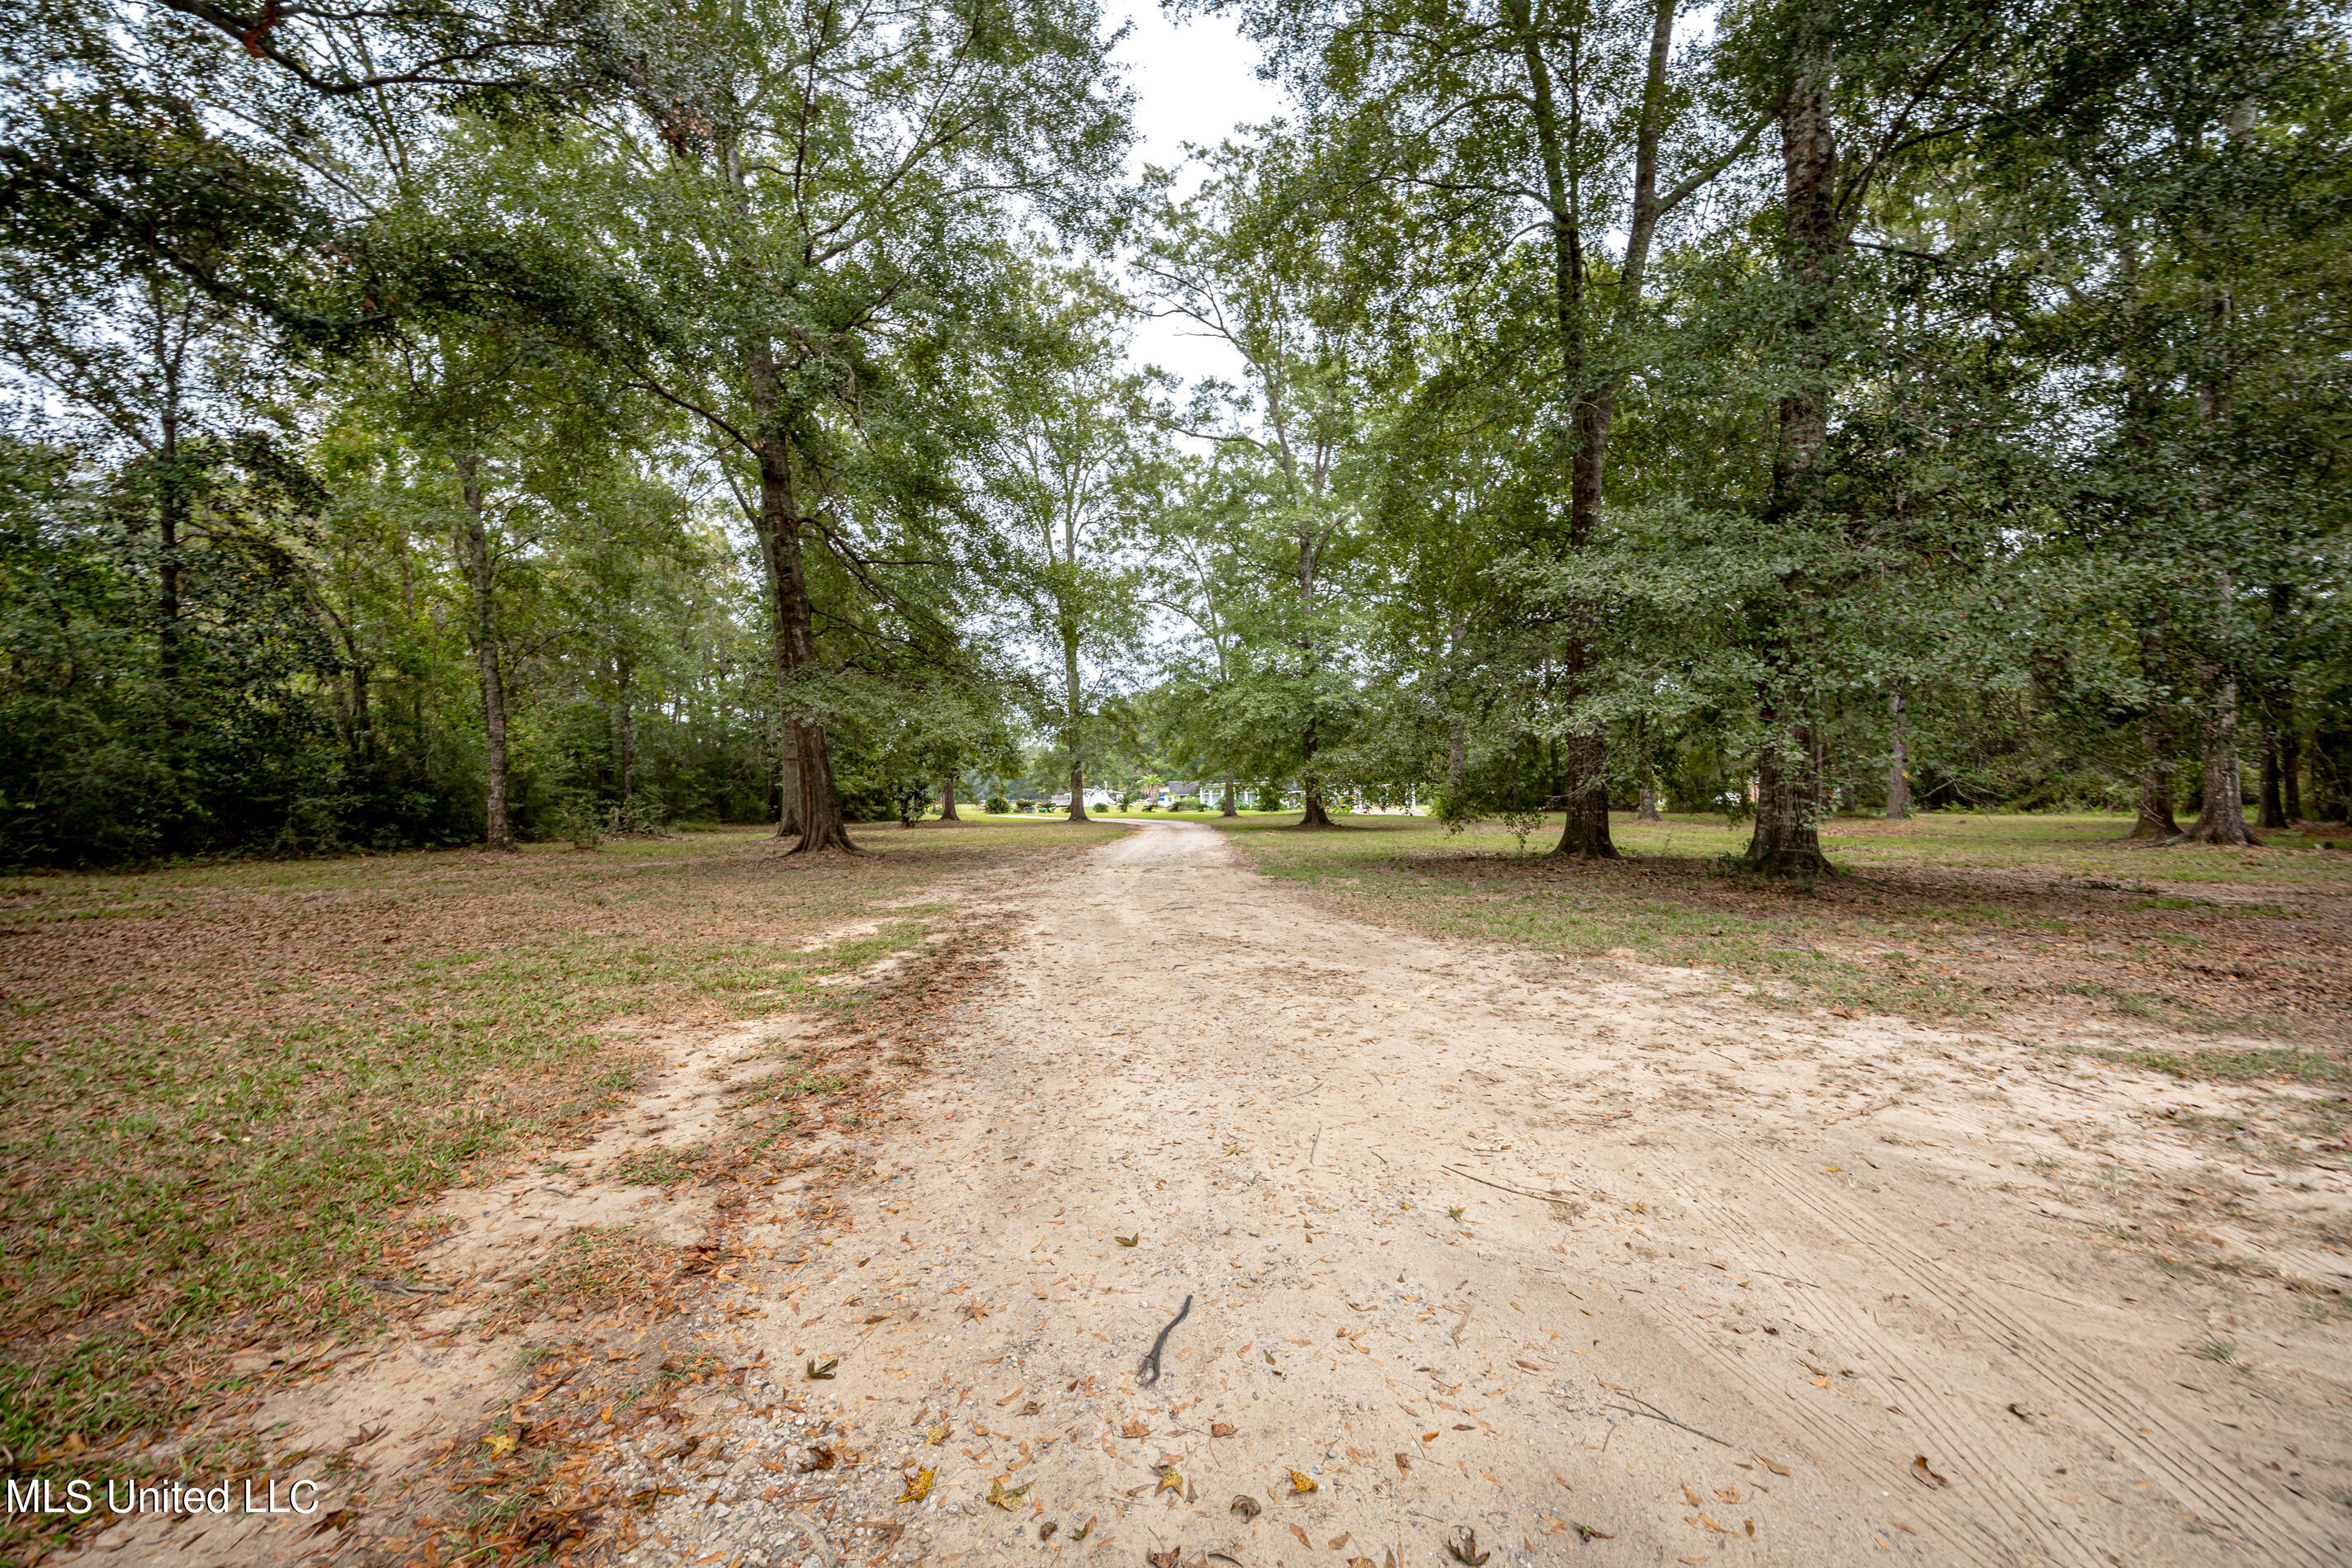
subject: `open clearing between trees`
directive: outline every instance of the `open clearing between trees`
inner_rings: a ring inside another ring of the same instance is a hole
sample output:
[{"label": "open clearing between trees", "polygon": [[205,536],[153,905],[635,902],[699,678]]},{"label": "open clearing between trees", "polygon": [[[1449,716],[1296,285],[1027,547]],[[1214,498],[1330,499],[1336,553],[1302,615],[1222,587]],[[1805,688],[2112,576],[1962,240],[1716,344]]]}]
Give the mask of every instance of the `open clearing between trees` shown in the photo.
[{"label": "open clearing between trees", "polygon": [[[85,1534],[91,1562],[449,1561],[488,1548],[668,1563],[1446,1563],[1449,1542],[1516,1563],[2337,1563],[2351,1550],[2346,1289],[2352,1277],[2341,1023],[2347,859],[2328,852],[2137,852],[2122,876],[1927,823],[1837,830],[1864,873],[1801,897],[1707,877],[1720,827],[1649,827],[1692,858],[1589,870],[1502,858],[1508,839],[1057,826],[878,830],[876,859],[789,868],[746,834],[506,863],[471,855],[18,883],[9,948],[20,1113],[7,1131],[11,1435],[51,1473],[314,1474],[334,1485],[323,1521],[141,1518]],[[166,1251],[154,1213],[202,1218]]]}]

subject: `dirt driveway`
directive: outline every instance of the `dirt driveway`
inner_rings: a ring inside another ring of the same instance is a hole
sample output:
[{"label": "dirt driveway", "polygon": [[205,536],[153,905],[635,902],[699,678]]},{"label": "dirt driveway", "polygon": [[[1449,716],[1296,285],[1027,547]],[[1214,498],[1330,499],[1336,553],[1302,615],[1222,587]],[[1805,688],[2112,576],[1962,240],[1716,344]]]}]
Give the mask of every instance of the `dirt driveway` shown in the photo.
[{"label": "dirt driveway", "polygon": [[[629,1561],[1327,1563],[2334,1563],[2352,1560],[2344,1288],[2345,1173],[2234,1170],[2177,1126],[2261,1098],[1897,1024],[1768,1012],[1694,970],[1540,976],[1511,959],[1370,930],[1311,911],[1239,867],[1212,829],[1169,823],[1109,846],[1039,899],[999,991],[907,1096],[908,1114],[833,1228],[777,1249],[761,1318],[707,1318],[722,1355],[766,1369],[710,1409],[695,1451],[649,1438],[637,1462],[659,1497]],[[2226,1222],[2160,1216],[2179,1188],[2230,1197]],[[1156,1380],[1141,1367],[1165,1329]]]},{"label": "dirt driveway", "polygon": [[[321,1352],[252,1417],[280,1468],[343,1455],[325,1522],[143,1517],[98,1536],[88,1561],[430,1563],[477,1555],[428,1524],[478,1494],[434,1467],[457,1459],[570,1489],[541,1540],[654,1568],[917,1563],[1400,1568],[1543,1563],[2336,1564],[2352,1560],[2352,1197],[2341,1152],[2307,1133],[2321,1088],[2201,1085],[2002,1038],[1769,1006],[1720,974],[1467,948],[1370,928],[1316,909],[1247,870],[1210,827],[1150,823],[1044,879],[942,891],[973,922],[1019,933],[915,1054],[893,1054],[851,1116],[793,1126],[793,1173],[682,1183],[647,1171],[761,1114],[763,1075],[793,1072],[794,1017],[682,1032],[640,1100],[562,1159],[444,1200],[446,1237],[419,1259],[435,1308],[384,1341]],[[614,1228],[710,1258],[689,1314],[640,1326],[528,1303],[564,1247]]]}]

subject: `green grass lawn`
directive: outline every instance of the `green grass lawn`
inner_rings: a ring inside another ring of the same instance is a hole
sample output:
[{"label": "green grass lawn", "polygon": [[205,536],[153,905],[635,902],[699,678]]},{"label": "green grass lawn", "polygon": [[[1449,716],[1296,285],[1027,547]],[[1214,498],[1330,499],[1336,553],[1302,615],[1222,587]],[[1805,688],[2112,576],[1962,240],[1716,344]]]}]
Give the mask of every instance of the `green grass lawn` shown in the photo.
[{"label": "green grass lawn", "polygon": [[1544,854],[1559,832],[1556,816],[1524,842],[1493,823],[1450,836],[1432,818],[1348,817],[1336,832],[1296,832],[1296,813],[1223,825],[1252,864],[1337,910],[1433,933],[1507,943],[1571,959],[1612,958],[1722,970],[1789,1004],[2062,1030],[2068,1021],[2144,1024],[2198,1035],[2252,1034],[2277,1043],[2273,1054],[2206,1061],[2203,1071],[2243,1070],[2247,1064],[2339,1081],[2352,1033],[2352,857],[2288,835],[2268,850],[2135,848],[2121,841],[2127,819],[2086,816],[1926,816],[1903,824],[1843,818],[1824,826],[1825,847],[1844,874],[1807,888],[1772,885],[1726,868],[1748,832],[1719,818],[1612,819],[1622,861],[1557,861]]},{"label": "green grass lawn", "polygon": [[[979,824],[853,829],[873,856],[790,858],[769,832],[743,830],[613,841],[594,851],[536,845],[510,857],[469,850],[304,862],[229,863],[121,874],[17,877],[0,882],[0,965],[10,1013],[1,1047],[10,1109],[0,1123],[0,1442],[24,1460],[169,1420],[225,1391],[222,1354],[267,1334],[319,1334],[368,1321],[378,1303],[354,1279],[380,1270],[397,1209],[558,1141],[633,1087],[640,1027],[856,1005],[857,992],[818,989],[815,981],[910,947],[950,917],[921,889],[958,872],[1046,861],[1118,837],[1124,828],[1079,826],[1054,836]],[[826,929],[870,919],[873,931],[805,952]]]}]

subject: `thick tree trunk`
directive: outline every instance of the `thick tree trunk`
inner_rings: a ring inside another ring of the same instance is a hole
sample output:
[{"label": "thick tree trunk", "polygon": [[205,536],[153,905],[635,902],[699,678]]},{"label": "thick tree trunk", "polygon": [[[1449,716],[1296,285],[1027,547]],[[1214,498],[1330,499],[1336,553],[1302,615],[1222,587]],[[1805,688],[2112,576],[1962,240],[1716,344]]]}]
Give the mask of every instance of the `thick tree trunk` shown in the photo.
[{"label": "thick tree trunk", "polygon": [[460,547],[472,600],[471,634],[475,647],[486,727],[486,795],[485,845],[491,849],[509,850],[515,848],[509,817],[508,726],[498,634],[492,562],[488,541],[477,455],[467,452],[452,458],[459,478],[462,507]]},{"label": "thick tree trunk", "polygon": [[[1805,17],[1791,37],[1792,81],[1781,110],[1785,236],[1790,289],[1789,382],[1779,401],[1777,439],[1769,511],[1773,521],[1793,519],[1810,509],[1819,487],[1814,463],[1827,435],[1827,354],[1817,338],[1833,286],[1840,241],[1835,204],[1837,155],[1829,89],[1832,63],[1829,31],[1818,17]],[[1764,690],[1756,826],[1745,858],[1752,868],[1765,875],[1807,878],[1833,873],[1820,847],[1817,740],[1808,715],[1781,716],[1790,686],[1785,658],[1780,690]]]},{"label": "thick tree trunk", "polygon": [[1811,726],[1800,721],[1780,725],[1768,710],[1765,740],[1759,752],[1757,812],[1753,834],[1744,857],[1750,868],[1766,875],[1807,878],[1835,875],[1818,841],[1819,784],[1815,740]]},{"label": "thick tree trunk", "polygon": [[941,821],[960,821],[957,807],[955,781],[950,777],[943,784],[941,794]]},{"label": "thick tree trunk", "polygon": [[[759,532],[774,603],[781,679],[785,682],[815,665],[813,605],[807,587],[801,538],[801,522],[785,439],[774,425],[777,369],[763,346],[747,367],[760,433],[756,447],[761,485]],[[789,774],[783,791],[785,817],[797,815],[800,832],[793,854],[835,850],[858,852],[846,832],[824,726],[787,707],[782,715]]]},{"label": "thick tree trunk", "polygon": [[799,755],[797,771],[801,801],[802,833],[792,853],[811,853],[831,848],[856,854],[858,847],[848,837],[832,764],[828,734],[821,724],[796,724]]},{"label": "thick tree trunk", "polygon": [[1566,735],[1562,760],[1566,770],[1563,833],[1552,854],[1580,858],[1619,858],[1612,838],[1608,810],[1606,739],[1599,733]]},{"label": "thick tree trunk", "polygon": [[1638,821],[1662,821],[1659,793],[1654,779],[1645,776],[1641,784],[1636,813]]},{"label": "thick tree trunk", "polygon": [[1220,814],[1220,817],[1237,817],[1236,787],[1234,774],[1229,770],[1224,777],[1224,787]]},{"label": "thick tree trunk", "polygon": [[1305,771],[1302,775],[1303,812],[1299,828],[1327,828],[1334,826],[1324,803],[1319,779],[1313,770],[1318,743],[1314,724],[1310,721],[1304,737]]},{"label": "thick tree trunk", "polygon": [[1606,747],[1602,736],[1573,734],[1564,737],[1561,761],[1565,773],[1563,833],[1551,854],[1587,859],[1620,858],[1612,839],[1607,806]]},{"label": "thick tree trunk", "polygon": [[[797,515],[786,457],[780,437],[763,438],[760,458],[762,499],[761,536],[772,587],[787,680],[815,663],[813,606],[807,591]],[[825,728],[788,708],[782,715],[787,771],[783,791],[785,818],[796,821],[799,831],[793,853],[812,853],[827,849],[857,850],[846,833]]]},{"label": "thick tree trunk", "polygon": [[1899,683],[1890,685],[1888,695],[1890,721],[1890,753],[1885,818],[1889,820],[1906,820],[1911,816],[1907,768],[1907,741],[1904,694]]},{"label": "thick tree trunk", "polygon": [[2295,723],[2291,720],[2282,727],[2280,737],[2281,771],[2284,786],[2284,805],[2289,824],[2305,820],[2300,777],[2301,752],[2301,736]]},{"label": "thick tree trunk", "polygon": [[2220,665],[2209,665],[2205,671],[2208,694],[2202,732],[2202,810],[2188,831],[2170,842],[2234,846],[2259,845],[2260,841],[2246,826],[2243,811],[2243,787],[2236,742],[2238,700],[2235,678]]},{"label": "thick tree trunk", "polygon": [[[1563,736],[1563,831],[1551,854],[1584,859],[1617,858],[1608,813],[1606,736],[1597,731]],[[1570,701],[1582,690],[1589,652],[1581,638],[1570,637],[1563,664],[1563,684]],[[1583,542],[1572,530],[1571,548],[1581,548]]]},{"label": "thick tree trunk", "polygon": [[1451,721],[1447,745],[1446,790],[1449,799],[1458,797],[1464,780],[1466,765],[1466,721],[1457,716]]},{"label": "thick tree trunk", "polygon": [[1085,773],[1083,762],[1074,762],[1070,770],[1071,801],[1068,819],[1073,822],[1083,822],[1091,820],[1087,812],[1085,802]]}]

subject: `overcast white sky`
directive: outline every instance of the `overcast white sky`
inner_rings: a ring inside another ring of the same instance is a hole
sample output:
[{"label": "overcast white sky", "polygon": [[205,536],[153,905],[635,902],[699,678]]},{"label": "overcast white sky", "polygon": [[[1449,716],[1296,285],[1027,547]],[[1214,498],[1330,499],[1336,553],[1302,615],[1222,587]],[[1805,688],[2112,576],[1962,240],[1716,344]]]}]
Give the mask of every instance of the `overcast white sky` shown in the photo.
[{"label": "overcast white sky", "polygon": [[[1155,0],[1107,0],[1109,17],[1131,23],[1131,33],[1119,53],[1137,94],[1135,165],[1180,166],[1185,142],[1213,144],[1240,122],[1261,122],[1279,112],[1280,94],[1255,77],[1258,52],[1222,19],[1206,18],[1178,26],[1167,19]],[[1173,321],[1143,322],[1134,336],[1134,358],[1159,364],[1190,380],[1207,374],[1234,375],[1236,367],[1228,350],[1180,330]]]}]

